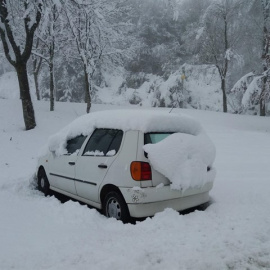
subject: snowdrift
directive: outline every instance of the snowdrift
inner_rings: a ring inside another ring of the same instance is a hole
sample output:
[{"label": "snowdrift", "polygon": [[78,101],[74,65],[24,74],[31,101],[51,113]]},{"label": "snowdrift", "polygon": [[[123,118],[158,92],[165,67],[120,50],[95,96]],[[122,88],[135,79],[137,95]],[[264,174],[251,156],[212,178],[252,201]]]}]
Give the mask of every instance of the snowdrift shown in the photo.
[{"label": "snowdrift", "polygon": [[171,188],[177,190],[181,190],[185,191],[189,188],[198,187],[200,188],[208,182],[214,181],[215,175],[215,170],[211,168],[214,161],[216,152],[214,144],[212,142],[202,129],[199,134],[195,135],[180,133],[174,133],[158,143],[154,144],[148,144],[144,146],[144,150],[148,153],[148,157],[152,166],[159,172],[168,178],[171,182]]}]

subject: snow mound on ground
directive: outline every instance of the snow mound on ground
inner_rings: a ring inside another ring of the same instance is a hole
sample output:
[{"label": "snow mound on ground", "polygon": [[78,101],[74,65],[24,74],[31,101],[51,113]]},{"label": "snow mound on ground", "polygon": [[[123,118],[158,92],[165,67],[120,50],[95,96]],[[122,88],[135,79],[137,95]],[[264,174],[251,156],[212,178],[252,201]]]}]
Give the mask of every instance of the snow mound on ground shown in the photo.
[{"label": "snow mound on ground", "polygon": [[213,164],[215,157],[215,146],[204,132],[202,132],[196,136],[188,134],[178,133],[173,134],[156,144],[148,144],[143,147],[148,154],[150,162],[154,169],[166,176],[171,182],[171,189],[184,190],[195,187],[201,187],[208,182],[212,182],[215,177],[215,171],[213,170],[207,173],[207,167]]},{"label": "snow mound on ground", "polygon": [[198,122],[190,117],[173,113],[152,111],[148,110],[114,110],[112,111],[107,111],[95,112],[79,117],[59,132],[49,138],[49,150],[57,155],[61,155],[66,153],[66,147],[67,141],[80,135],[88,136],[90,134],[97,128],[104,128],[119,129],[124,131],[131,130],[140,130],[144,132],[180,132],[195,135],[199,134],[202,129]]}]

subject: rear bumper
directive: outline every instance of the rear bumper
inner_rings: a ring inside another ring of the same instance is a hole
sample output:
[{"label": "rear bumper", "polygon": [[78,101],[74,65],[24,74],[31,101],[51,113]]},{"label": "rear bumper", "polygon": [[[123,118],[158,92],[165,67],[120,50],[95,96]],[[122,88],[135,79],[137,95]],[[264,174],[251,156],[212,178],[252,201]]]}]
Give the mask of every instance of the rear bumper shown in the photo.
[{"label": "rear bumper", "polygon": [[123,195],[128,206],[129,210],[131,216],[137,218],[143,217],[152,216],[158,212],[160,212],[167,208],[171,208],[177,211],[179,211],[194,207],[200,205],[209,201],[209,192],[212,188],[213,182],[205,184],[202,188],[191,188],[183,192],[181,191],[171,190],[169,186],[165,186],[160,188],[152,187],[136,189],[132,188],[120,188]]}]

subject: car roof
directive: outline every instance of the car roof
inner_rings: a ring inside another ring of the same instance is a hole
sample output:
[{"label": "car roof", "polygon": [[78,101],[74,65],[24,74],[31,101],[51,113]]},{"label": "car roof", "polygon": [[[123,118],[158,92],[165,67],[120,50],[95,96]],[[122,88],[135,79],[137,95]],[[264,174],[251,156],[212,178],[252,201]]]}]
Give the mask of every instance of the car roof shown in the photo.
[{"label": "car roof", "polygon": [[49,147],[50,151],[57,151],[58,148],[66,145],[67,140],[71,139],[79,135],[88,135],[92,133],[94,129],[99,128],[119,129],[124,131],[133,130],[138,130],[144,132],[179,132],[197,135],[201,130],[200,124],[192,118],[181,114],[171,113],[168,111],[152,110],[138,109],[128,110],[125,109],[121,110],[111,110],[94,112],[80,117],[75,120],[59,132],[51,137],[49,141]]}]

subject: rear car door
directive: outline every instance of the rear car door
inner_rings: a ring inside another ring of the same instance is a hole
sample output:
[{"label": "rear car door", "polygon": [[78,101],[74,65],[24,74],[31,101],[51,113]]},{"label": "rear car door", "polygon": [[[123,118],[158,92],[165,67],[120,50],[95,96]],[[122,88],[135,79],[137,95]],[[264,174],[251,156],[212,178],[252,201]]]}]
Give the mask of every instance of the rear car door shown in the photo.
[{"label": "rear car door", "polygon": [[67,141],[67,154],[59,156],[52,154],[52,159],[50,163],[50,172],[49,176],[51,185],[57,188],[70,193],[76,194],[74,179],[75,175],[75,167],[76,161],[78,157],[78,153],[81,147],[85,140],[86,136],[81,135]]},{"label": "rear car door", "polygon": [[96,129],[91,136],[89,140],[86,144],[85,148],[82,154],[78,158],[76,162],[75,180],[75,184],[78,196],[90,200],[94,202],[99,202],[99,194],[98,194],[100,185],[112,163],[116,160],[117,154],[120,149],[123,136],[123,131],[114,129]]}]

